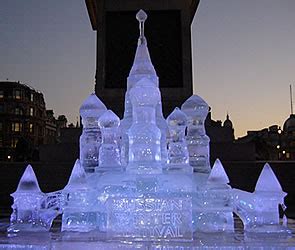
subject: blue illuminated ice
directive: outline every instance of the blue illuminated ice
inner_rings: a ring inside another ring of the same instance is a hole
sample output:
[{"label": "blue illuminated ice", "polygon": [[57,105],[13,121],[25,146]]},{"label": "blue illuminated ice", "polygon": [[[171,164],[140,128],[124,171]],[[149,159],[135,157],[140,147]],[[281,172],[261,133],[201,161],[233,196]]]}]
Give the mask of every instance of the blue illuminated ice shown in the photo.
[{"label": "blue illuminated ice", "polygon": [[196,203],[194,209],[193,218],[196,231],[207,232],[231,232],[234,230],[233,209],[232,194],[231,187],[228,185],[229,181],[228,177],[219,159],[217,159],[214,164],[205,186],[197,191],[197,195],[198,199]]},{"label": "blue illuminated ice", "polygon": [[46,209],[45,205],[45,199],[46,195],[41,191],[36,177],[32,167],[28,165],[22,177],[21,178],[16,191],[11,195],[14,200],[12,207],[13,210],[10,221],[10,226],[8,229],[9,232],[30,231],[36,232],[39,231],[47,231],[50,229],[53,219],[56,217],[57,213],[56,211],[50,209]]},{"label": "blue illuminated ice", "polygon": [[235,211],[239,216],[242,220],[244,225],[244,230],[248,232],[263,233],[290,233],[289,229],[285,225],[281,225],[279,218],[279,213],[278,209],[280,204],[284,209],[285,207],[284,202],[285,192],[283,192],[280,184],[272,170],[270,166],[266,163],[258,179],[254,193],[249,193],[238,189],[234,189],[234,193]]},{"label": "blue illuminated ice", "polygon": [[167,117],[167,122],[169,130],[168,153],[167,170],[179,170],[192,173],[192,168],[189,164],[189,158],[186,139],[185,138],[185,132],[187,125],[187,118],[185,114],[177,107],[176,107],[172,113]]},{"label": "blue illuminated ice", "polygon": [[76,161],[67,185],[66,186],[63,191],[63,195],[62,206],[63,210],[62,219],[62,231],[72,231],[87,232],[96,229],[97,225],[97,215],[95,207],[95,198],[93,195],[92,189],[88,186],[85,170],[81,165],[79,160]]},{"label": "blue illuminated ice", "polygon": [[137,173],[158,174],[162,172],[161,157],[161,148],[160,144],[161,138],[161,132],[156,123],[156,106],[160,98],[160,90],[147,78],[142,78],[130,91],[130,98],[133,108],[133,123],[128,131],[129,143],[129,162],[127,167],[127,171]]},{"label": "blue illuminated ice", "polygon": [[207,182],[211,184],[227,184],[230,182],[228,177],[220,160],[218,159],[217,158],[213,166]]},{"label": "blue illuminated ice", "polygon": [[53,220],[58,214],[62,214],[62,231],[89,232],[95,236],[102,235],[108,239],[123,240],[127,237],[141,241],[157,240],[180,240],[189,241],[199,233],[234,232],[233,211],[241,218],[246,232],[273,233],[289,233],[285,215],[282,226],[279,221],[278,204],[285,210],[284,201],[285,193],[268,163],[264,166],[253,193],[231,188],[230,181],[220,160],[216,160],[211,171],[209,160],[209,138],[206,134],[204,123],[210,107],[201,97],[194,95],[185,101],[180,109],[176,108],[165,120],[162,113],[161,94],[159,88],[159,80],[151,60],[144,32],[144,23],[147,18],[146,12],[140,10],[136,16],[139,22],[140,33],[134,61],[127,80],[124,118],[121,122],[117,115],[105,107],[95,94],[91,94],[83,103],[80,109],[83,126],[83,130],[80,139],[80,159],[76,161],[65,189],[49,193],[43,193],[40,189],[32,167],[28,165],[21,179],[16,192],[12,194],[14,201],[9,232],[42,231],[49,230]]},{"label": "blue illuminated ice", "polygon": [[80,114],[82,118],[83,129],[82,134],[80,137],[80,159],[82,167],[84,168],[86,172],[94,172],[97,167],[98,167],[99,163],[99,149],[101,142],[101,133],[100,129],[98,125],[98,120],[101,115],[107,110],[105,106],[94,93],[85,100],[80,108]]},{"label": "blue illuminated ice", "polygon": [[[159,80],[154,67],[151,60],[147,44],[147,40],[144,33],[144,24],[147,18],[147,14],[142,10],[137,13],[136,17],[139,22],[139,30],[140,32],[136,51],[134,61],[127,79],[127,90],[125,96],[125,102],[124,117],[121,122],[120,127],[122,134],[121,163],[125,166],[128,164],[129,158],[129,141],[128,137],[127,132],[131,125],[133,115],[129,92],[138,82],[144,78],[148,79],[157,87],[159,87]],[[165,164],[167,160],[167,149],[166,140],[168,132],[168,128],[162,112],[162,108],[161,97],[157,103],[156,110],[156,124],[161,132],[161,158],[162,164]]]},{"label": "blue illuminated ice", "polygon": [[110,110],[108,110],[99,118],[98,123],[101,130],[102,137],[102,141],[101,145],[99,149],[99,167],[97,170],[101,171],[103,170],[122,170],[121,163],[121,158],[119,144],[120,137],[119,132],[119,128],[120,120],[118,116]]},{"label": "blue illuminated ice", "polygon": [[207,116],[209,109],[208,105],[202,98],[197,95],[194,95],[189,98],[182,104],[181,109],[188,117],[187,140],[189,155],[189,161],[195,172],[202,173],[210,173],[209,150],[209,146],[210,138],[206,135],[205,126],[205,120]]}]

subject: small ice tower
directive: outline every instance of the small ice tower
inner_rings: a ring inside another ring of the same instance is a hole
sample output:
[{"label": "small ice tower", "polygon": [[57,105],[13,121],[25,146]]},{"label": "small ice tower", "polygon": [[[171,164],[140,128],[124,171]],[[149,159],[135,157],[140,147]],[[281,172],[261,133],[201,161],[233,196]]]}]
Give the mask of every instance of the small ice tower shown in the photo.
[{"label": "small ice tower", "polygon": [[45,219],[43,219],[40,212],[44,204],[45,194],[41,191],[36,177],[32,167],[29,164],[21,178],[16,191],[11,195],[14,200],[12,207],[13,211],[11,215],[10,222],[10,227],[8,228],[8,232],[36,231],[45,231],[50,230],[51,222],[47,223]]},{"label": "small ice tower", "polygon": [[172,113],[166,118],[169,130],[168,153],[167,170],[178,170],[188,172],[192,172],[192,168],[189,164],[189,157],[185,135],[185,131],[187,124],[187,118],[185,114],[177,107],[176,107]]},{"label": "small ice tower", "polygon": [[[137,12],[136,18],[139,23],[139,35],[137,47],[133,64],[127,79],[127,90],[125,96],[125,102],[124,117],[121,122],[120,127],[122,134],[122,161],[123,165],[127,165],[129,158],[128,154],[129,142],[127,132],[130,127],[132,123],[132,115],[133,115],[129,92],[141,79],[146,78],[150,80],[158,89],[159,85],[159,80],[151,60],[149,52],[147,45],[147,41],[144,32],[144,24],[147,18],[147,14],[142,10]],[[160,128],[161,132],[161,158],[163,163],[166,163],[167,158],[166,137],[168,132],[168,128],[162,112],[162,108],[161,97],[157,103],[156,110],[156,125]]]},{"label": "small ice tower", "polygon": [[118,143],[119,143],[119,133],[118,129],[120,122],[120,120],[118,116],[110,110],[108,110],[99,118],[98,123],[101,130],[102,142],[99,151],[99,168],[96,170],[121,170],[121,166],[120,151]]},{"label": "small ice tower", "polygon": [[160,98],[160,93],[158,88],[147,78],[142,78],[130,91],[130,99],[132,104],[133,116],[133,123],[128,131],[129,143],[129,162],[127,168],[128,172],[136,173],[157,174],[162,172],[161,159],[161,147],[160,143],[161,137],[161,132],[156,123],[156,106]]},{"label": "small ice tower", "polygon": [[188,117],[187,140],[189,155],[189,161],[195,172],[204,173],[210,173],[209,149],[209,145],[210,139],[206,134],[205,127],[205,120],[209,110],[209,106],[202,98],[197,95],[193,95],[189,98],[182,104],[181,109]]},{"label": "small ice tower", "polygon": [[197,206],[194,207],[195,211],[197,211],[194,215],[194,221],[196,224],[196,230],[206,232],[211,232],[234,231],[233,209],[232,192],[231,186],[228,185],[229,179],[224,169],[222,164],[219,159],[216,159],[211,172],[208,178],[207,183],[204,190],[201,190],[202,194]]},{"label": "small ice tower", "polygon": [[90,173],[95,171],[99,164],[99,149],[101,142],[101,133],[100,129],[98,125],[98,120],[101,115],[107,110],[105,106],[93,92],[89,97],[85,100],[80,108],[80,114],[82,118],[83,129],[82,134],[80,137],[80,158],[81,164],[87,173]]},{"label": "small ice tower", "polygon": [[76,159],[76,161],[67,185],[63,190],[63,202],[62,209],[63,207],[62,224],[61,231],[74,231],[85,232],[90,231],[95,229],[97,225],[97,214],[92,203],[96,202],[93,196],[91,200],[91,192],[87,184],[86,178],[86,174],[84,168],[80,165],[80,161]]},{"label": "small ice tower", "polygon": [[267,162],[264,166],[256,184],[255,191],[254,191],[256,202],[255,207],[256,219],[254,223],[258,223],[254,227],[264,226],[263,225],[268,227],[271,225],[279,225],[279,205],[282,205],[282,207],[285,207],[284,202],[284,197],[288,194],[283,191],[281,186],[273,171]]}]

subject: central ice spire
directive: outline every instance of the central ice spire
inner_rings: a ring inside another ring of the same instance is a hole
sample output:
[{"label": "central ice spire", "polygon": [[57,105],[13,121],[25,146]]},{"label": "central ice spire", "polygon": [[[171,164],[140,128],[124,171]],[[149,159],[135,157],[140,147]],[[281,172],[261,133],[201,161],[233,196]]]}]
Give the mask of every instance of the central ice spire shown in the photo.
[{"label": "central ice spire", "polygon": [[141,10],[137,13],[136,18],[139,22],[139,28],[140,34],[139,36],[137,48],[133,65],[129,74],[128,85],[130,85],[126,87],[129,89],[132,88],[134,83],[141,79],[143,76],[150,79],[154,82],[157,87],[158,85],[158,78],[150,57],[149,51],[147,45],[147,41],[145,37],[144,30],[144,24],[147,18],[147,14],[142,10]]},{"label": "central ice spire", "polygon": [[139,25],[140,35],[138,43],[141,44],[146,43],[146,40],[144,34],[144,22],[145,22],[147,18],[147,14],[142,10],[139,10],[136,16],[136,18],[139,22]]}]

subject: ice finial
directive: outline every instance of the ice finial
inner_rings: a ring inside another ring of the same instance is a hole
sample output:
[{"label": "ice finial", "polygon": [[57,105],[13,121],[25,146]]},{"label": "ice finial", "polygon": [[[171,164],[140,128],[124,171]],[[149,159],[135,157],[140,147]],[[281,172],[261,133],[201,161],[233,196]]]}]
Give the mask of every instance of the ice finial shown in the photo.
[{"label": "ice finial", "polygon": [[217,158],[214,164],[210,174],[208,178],[208,182],[213,183],[223,184],[227,184],[229,183],[229,179],[220,160],[218,159]]},{"label": "ice finial", "polygon": [[[136,17],[139,22],[140,35],[139,36],[138,43],[134,60],[133,65],[129,74],[129,78],[128,81],[131,86],[127,86],[129,90],[142,76],[147,77],[153,80],[154,84],[157,85],[158,83],[158,79],[153,65],[151,61],[144,32],[144,23],[147,18],[147,17],[146,13],[142,10],[141,10],[137,13]],[[133,76],[136,79],[132,79]]]},{"label": "ice finial", "polygon": [[136,18],[139,22],[139,28],[140,32],[139,43],[141,44],[146,42],[146,40],[144,34],[144,23],[147,18],[147,14],[141,9],[141,11],[140,9],[136,15]]},{"label": "ice finial", "polygon": [[119,126],[120,122],[120,120],[118,116],[111,110],[106,110],[100,118],[99,117],[98,123],[101,129],[111,129]]},{"label": "ice finial", "polygon": [[259,191],[274,192],[283,192],[280,184],[273,171],[268,163],[266,163],[263,168],[261,173],[256,184],[255,191],[255,192]]},{"label": "ice finial", "polygon": [[66,185],[65,189],[80,188],[81,188],[85,187],[86,183],[86,174],[84,168],[81,166],[80,161],[81,160],[77,159],[72,170],[72,172],[67,185]]},{"label": "ice finial", "polygon": [[82,104],[80,108],[80,114],[82,118],[83,119],[89,117],[95,117],[99,116],[106,110],[106,106],[102,102],[96,95],[97,94],[93,93],[87,97]]},{"label": "ice finial", "polygon": [[41,192],[36,176],[31,165],[28,165],[25,170],[24,173],[21,178],[17,188],[16,192]]}]

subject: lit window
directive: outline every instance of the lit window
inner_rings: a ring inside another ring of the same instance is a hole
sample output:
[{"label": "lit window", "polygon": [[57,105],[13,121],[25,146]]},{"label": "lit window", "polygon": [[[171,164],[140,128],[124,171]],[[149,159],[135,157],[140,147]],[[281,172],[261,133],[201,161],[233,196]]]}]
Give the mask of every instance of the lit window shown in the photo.
[{"label": "lit window", "polygon": [[30,108],[30,116],[34,116],[34,109],[32,108]]},{"label": "lit window", "polygon": [[32,133],[33,133],[33,124],[31,122],[29,125],[29,132]]},{"label": "lit window", "polygon": [[290,153],[288,151],[286,154],[286,158],[289,159],[290,157]]},{"label": "lit window", "polygon": [[15,107],[15,115],[23,115],[23,110],[22,109],[17,107],[16,109]]},{"label": "lit window", "polygon": [[20,100],[21,98],[21,91],[19,90],[14,90],[14,99],[16,99]]},{"label": "lit window", "polygon": [[31,102],[35,101],[34,100],[34,94],[32,93],[31,92],[30,97]]},{"label": "lit window", "polygon": [[18,142],[18,139],[17,138],[13,138],[11,142],[11,147],[14,148],[15,148]]},{"label": "lit window", "polygon": [[12,125],[12,131],[15,132],[21,132],[22,130],[22,123],[18,122],[13,122]]},{"label": "lit window", "polygon": [[4,91],[2,90],[0,90],[0,99],[4,98]]}]

